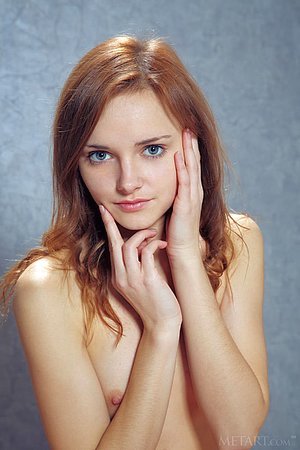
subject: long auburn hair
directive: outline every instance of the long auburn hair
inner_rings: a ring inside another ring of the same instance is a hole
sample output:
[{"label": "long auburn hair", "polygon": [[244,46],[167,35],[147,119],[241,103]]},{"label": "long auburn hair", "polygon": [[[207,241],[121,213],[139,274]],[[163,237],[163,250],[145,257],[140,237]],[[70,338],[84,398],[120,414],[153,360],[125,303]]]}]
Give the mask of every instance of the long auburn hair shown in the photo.
[{"label": "long auburn hair", "polygon": [[203,93],[182,63],[171,45],[159,38],[141,40],[133,36],[123,35],[109,39],[89,51],[77,64],[66,81],[58,102],[53,128],[53,183],[54,199],[51,225],[42,237],[40,246],[29,251],[26,256],[7,272],[1,283],[1,308],[7,315],[17,279],[31,263],[45,256],[51,256],[60,261],[66,274],[71,268],[76,274],[76,280],[81,290],[81,298],[85,315],[85,328],[87,341],[90,334],[92,322],[97,315],[110,328],[116,332],[118,344],[123,334],[122,323],[110,304],[108,298],[111,268],[106,234],[97,206],[88,191],[79,173],[78,164],[79,157],[105,106],[112,98],[122,93],[133,93],[146,89],[153,91],[169,115],[173,116],[182,128],[188,128],[197,135],[201,158],[202,182],[204,193],[199,232],[208,244],[204,263],[212,288],[216,292],[220,284],[220,277],[231,262],[234,253],[230,233],[229,211],[226,206],[224,194],[224,168],[228,162],[220,140],[215,120]]}]

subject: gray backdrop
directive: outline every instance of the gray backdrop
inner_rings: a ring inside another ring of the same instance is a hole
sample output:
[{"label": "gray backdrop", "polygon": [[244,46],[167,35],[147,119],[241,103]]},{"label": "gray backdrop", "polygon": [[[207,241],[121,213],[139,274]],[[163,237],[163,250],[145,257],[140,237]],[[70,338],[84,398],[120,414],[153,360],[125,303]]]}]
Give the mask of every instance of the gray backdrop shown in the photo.
[{"label": "gray backdrop", "polygon": [[[264,315],[269,361],[271,408],[269,416],[260,434],[265,442],[258,446],[300,448],[299,385],[299,227],[299,195],[297,183],[299,178],[300,90],[299,42],[300,2],[296,0],[167,0],[163,1],[105,0],[56,0],[0,0],[1,48],[0,86],[1,90],[0,122],[1,158],[0,178],[1,230],[1,247],[0,270],[4,271],[12,260],[17,258],[37,242],[40,235],[48,227],[51,205],[51,192],[49,163],[50,131],[55,102],[64,80],[72,67],[87,50],[115,33],[132,32],[141,35],[162,35],[174,44],[180,56],[204,90],[216,115],[224,142],[239,178],[231,187],[230,205],[237,210],[247,210],[258,222],[265,237],[266,281]],[[11,315],[0,332],[1,369],[0,382],[0,447],[4,450],[48,449],[42,429],[26,364],[13,319]]]}]

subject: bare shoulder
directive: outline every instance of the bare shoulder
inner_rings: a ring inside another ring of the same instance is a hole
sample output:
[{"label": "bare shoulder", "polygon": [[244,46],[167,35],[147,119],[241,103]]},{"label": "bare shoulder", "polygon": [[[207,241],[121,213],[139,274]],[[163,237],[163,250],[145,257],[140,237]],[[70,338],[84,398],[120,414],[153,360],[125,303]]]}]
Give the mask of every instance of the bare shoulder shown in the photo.
[{"label": "bare shoulder", "polygon": [[[45,295],[42,297],[46,299],[49,294],[53,295],[57,298],[57,294],[64,294],[68,291],[72,290],[76,290],[75,272],[64,268],[62,262],[52,257],[43,257],[31,263],[20,276],[16,285],[16,292],[17,296],[22,295],[24,291],[29,291],[32,293],[37,292],[42,290]],[[76,304],[76,297],[72,297],[71,300]]]},{"label": "bare shoulder", "polygon": [[63,312],[69,320],[75,324],[79,329],[83,329],[82,316],[82,309],[80,291],[77,285],[74,272],[63,268],[62,263],[57,259],[50,257],[43,257],[29,265],[21,275],[18,280],[16,286],[15,297],[13,303],[13,308],[15,315],[21,315],[31,308],[35,308],[37,312],[55,315]]},{"label": "bare shoulder", "polygon": [[67,271],[53,258],[45,257],[29,265],[19,278],[16,288],[16,294],[13,305],[15,316],[20,337],[26,355],[39,408],[50,447],[54,449],[96,448],[102,435],[109,424],[109,416],[103,392],[96,373],[90,359],[85,345],[84,332],[80,293],[75,281],[75,274],[71,271]]},{"label": "bare shoulder", "polygon": [[233,232],[237,232],[238,234],[242,234],[243,237],[247,235],[248,234],[252,234],[254,233],[258,235],[261,235],[261,231],[258,225],[254,220],[254,219],[249,216],[242,214],[231,213],[229,216],[230,227]]},{"label": "bare shoulder", "polygon": [[62,267],[54,258],[48,257],[44,257],[33,262],[29,265],[21,275],[17,283],[17,288],[19,292],[21,288],[22,289],[43,287],[42,288],[53,286],[59,281],[59,286],[63,279],[62,274],[63,276],[62,270],[61,272]]},{"label": "bare shoulder", "polygon": [[256,255],[262,252],[263,248],[263,236],[260,228],[256,222],[250,217],[246,215],[240,214],[230,214],[229,219],[229,234],[233,244],[234,248],[234,258],[233,262],[237,263],[241,258],[247,257],[247,259],[252,255]]}]

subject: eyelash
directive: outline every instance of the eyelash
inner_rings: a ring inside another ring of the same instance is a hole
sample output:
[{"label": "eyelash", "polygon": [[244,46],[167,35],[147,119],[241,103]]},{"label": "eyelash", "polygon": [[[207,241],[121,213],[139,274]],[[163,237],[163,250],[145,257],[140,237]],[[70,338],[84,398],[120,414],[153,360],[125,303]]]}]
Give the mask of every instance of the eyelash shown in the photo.
[{"label": "eyelash", "polygon": [[[164,156],[167,150],[164,147],[164,146],[156,144],[153,144],[146,146],[143,151],[145,151],[151,147],[158,147],[163,151],[158,155],[143,155],[145,158],[150,159],[155,159],[160,158]],[[90,163],[90,164],[95,165],[104,163],[110,160],[111,158],[106,159],[104,160],[94,161],[91,159],[93,155],[97,154],[98,153],[102,153],[106,155],[109,155],[109,153],[104,151],[93,151],[88,153],[87,157]]]},{"label": "eyelash", "polygon": [[151,147],[158,147],[163,151],[158,155],[144,155],[145,157],[150,158],[150,159],[163,157],[166,152],[166,149],[161,145],[155,144],[151,144],[144,148],[144,151]]},{"label": "eyelash", "polygon": [[94,165],[101,164],[108,161],[110,158],[108,160],[104,160],[94,161],[91,159],[93,155],[96,155],[98,153],[108,154],[109,153],[102,151],[104,152],[100,151],[93,151],[88,153],[87,158],[89,160],[90,164]]}]

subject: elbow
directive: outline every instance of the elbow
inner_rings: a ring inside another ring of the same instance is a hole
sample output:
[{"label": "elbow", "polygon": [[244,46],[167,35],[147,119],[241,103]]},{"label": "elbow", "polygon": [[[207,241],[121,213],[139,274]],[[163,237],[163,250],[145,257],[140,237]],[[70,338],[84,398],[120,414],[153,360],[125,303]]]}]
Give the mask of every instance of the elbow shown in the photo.
[{"label": "elbow", "polygon": [[256,424],[252,425],[248,425],[247,428],[243,427],[243,430],[248,430],[243,432],[225,433],[219,435],[218,444],[218,450],[246,450],[251,449],[255,446],[256,442],[259,437],[259,432],[263,425],[268,414],[268,408],[265,413]]},{"label": "elbow", "polygon": [[255,444],[257,437],[257,435],[252,435],[246,434],[248,435],[238,434],[240,435],[235,435],[221,436],[218,443],[218,450],[247,450],[252,448]]},{"label": "elbow", "polygon": [[230,424],[229,423],[225,424],[223,419],[221,426],[216,434],[217,438],[216,441],[218,450],[246,450],[251,449],[255,446],[256,442],[259,437],[259,433],[268,415],[270,405],[269,400],[263,401],[258,408],[246,417],[245,415],[241,415],[232,420]]},{"label": "elbow", "polygon": [[225,435],[221,435],[218,441],[218,450],[246,450],[251,449],[254,447],[259,436],[259,431],[262,425],[254,431],[253,432],[229,434]]}]

